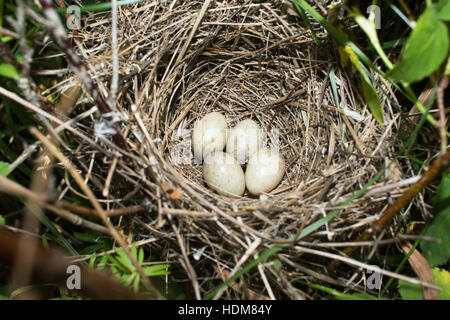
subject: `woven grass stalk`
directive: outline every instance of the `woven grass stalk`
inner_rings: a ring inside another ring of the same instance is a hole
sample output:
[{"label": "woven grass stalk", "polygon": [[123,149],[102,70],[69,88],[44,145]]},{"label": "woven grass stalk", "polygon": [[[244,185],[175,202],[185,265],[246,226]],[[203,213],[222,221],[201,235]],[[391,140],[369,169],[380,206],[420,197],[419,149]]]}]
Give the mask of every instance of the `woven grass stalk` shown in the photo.
[{"label": "woven grass stalk", "polygon": [[[336,208],[360,189],[392,159],[401,146],[396,131],[398,119],[385,101],[385,129],[381,129],[370,113],[358,90],[342,71],[336,72],[339,107],[334,98],[328,75],[331,65],[339,70],[332,48],[333,44],[322,29],[316,25],[317,35],[327,46],[317,46],[298,17],[287,15],[279,3],[226,0],[211,3],[199,19],[203,3],[195,1],[154,1],[119,9],[118,18],[119,68],[120,75],[117,96],[117,111],[131,156],[131,163],[118,156],[108,136],[97,133],[97,140],[105,152],[81,141],[76,156],[88,169],[93,160],[92,173],[102,185],[105,180],[112,162],[115,166],[109,191],[108,204],[111,209],[125,206],[146,205],[146,212],[123,219],[137,239],[152,237],[158,238],[149,244],[153,256],[167,258],[179,272],[175,278],[192,286],[193,297],[199,298],[228,277],[233,270],[256,258],[264,249],[290,237]],[[202,178],[202,166],[193,162],[188,135],[195,121],[210,111],[219,111],[226,115],[230,128],[243,119],[254,119],[266,131],[268,144],[278,144],[286,160],[287,171],[280,185],[272,193],[258,197],[246,195],[238,199],[221,196],[207,187]],[[222,298],[262,298],[292,299],[315,298],[294,283],[295,279],[351,286],[326,274],[323,269],[331,260],[301,252],[292,245],[242,277],[221,294]],[[326,242],[351,241],[374,221],[388,204],[388,200],[399,196],[406,184],[400,182],[407,177],[398,163],[394,164],[367,195],[354,201],[335,218],[303,240],[302,245],[319,245]],[[109,88],[112,75],[110,16],[99,12],[89,17],[84,28],[78,32],[91,74],[101,88]],[[78,129],[91,136],[101,117],[80,119]],[[270,261],[277,258],[283,265],[278,274],[271,269]],[[80,113],[93,105],[85,97],[76,110]],[[65,87],[72,80],[69,76],[57,89]],[[336,254],[336,248],[322,249]]]}]

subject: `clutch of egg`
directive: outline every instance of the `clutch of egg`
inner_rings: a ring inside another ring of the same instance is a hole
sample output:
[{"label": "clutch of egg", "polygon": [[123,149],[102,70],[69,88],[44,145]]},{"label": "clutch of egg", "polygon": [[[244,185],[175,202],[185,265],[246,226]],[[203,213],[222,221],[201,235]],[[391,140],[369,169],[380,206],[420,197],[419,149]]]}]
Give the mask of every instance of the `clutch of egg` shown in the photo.
[{"label": "clutch of egg", "polygon": [[[220,112],[211,112],[195,123],[192,139],[195,161],[203,159],[203,177],[209,187],[222,195],[229,196],[242,196],[246,187],[250,194],[257,195],[271,191],[280,183],[285,171],[285,162],[283,157],[276,149],[266,148],[260,149],[262,134],[260,128],[255,121],[247,119],[240,122],[227,134],[228,125],[225,118]],[[241,166],[247,162],[245,174]],[[223,152],[225,145],[227,152]]]}]

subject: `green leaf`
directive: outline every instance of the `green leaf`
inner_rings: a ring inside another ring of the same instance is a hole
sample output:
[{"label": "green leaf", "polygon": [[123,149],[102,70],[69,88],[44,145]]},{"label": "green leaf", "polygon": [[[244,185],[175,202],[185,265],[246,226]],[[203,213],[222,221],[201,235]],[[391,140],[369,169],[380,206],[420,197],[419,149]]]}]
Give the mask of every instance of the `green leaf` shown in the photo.
[{"label": "green leaf", "polygon": [[50,248],[49,247],[48,241],[47,238],[47,234],[45,233],[41,235],[41,239],[43,247],[46,249]]},{"label": "green leaf", "polygon": [[279,272],[282,266],[282,262],[278,259],[274,259],[272,262],[272,267],[274,271]]},{"label": "green leaf", "polygon": [[450,258],[450,178],[450,173],[444,173],[435,197],[433,212],[434,214],[434,218],[431,222],[427,224],[426,230],[424,235],[426,236],[439,238],[441,239],[441,243],[422,241],[421,246],[424,256],[432,267],[438,266],[446,263]]},{"label": "green leaf", "polygon": [[438,14],[438,18],[442,20],[449,21],[450,19],[450,1],[448,0],[442,0],[437,6]]},{"label": "green leaf", "polygon": [[[109,260],[119,269],[123,272],[125,273],[129,273],[131,271],[125,267],[122,263],[122,262],[117,259],[114,257],[108,254],[105,255],[107,255]],[[111,269],[114,273],[114,270],[111,266]]]},{"label": "green leaf", "polygon": [[89,260],[88,264],[89,266],[89,267],[93,268],[95,264],[96,258],[96,256],[92,256]]},{"label": "green leaf", "polygon": [[409,83],[421,80],[439,68],[441,64],[447,56],[449,45],[449,37],[448,30],[445,24],[437,18],[436,6],[433,6],[426,9],[423,14],[419,17],[415,28],[412,32],[406,44],[400,61],[388,75],[393,80]]},{"label": "green leaf", "polygon": [[336,299],[341,300],[384,300],[383,298],[379,298],[375,296],[358,293],[349,294],[338,291],[338,290],[317,284],[311,283],[301,280],[296,280],[296,282],[303,284],[308,286],[322,291],[334,296]]},{"label": "green leaf", "polygon": [[131,254],[136,260],[137,258],[137,249],[135,243],[133,243],[131,249]]},{"label": "green leaf", "polygon": [[378,122],[383,126],[384,124],[383,112],[383,108],[380,102],[377,94],[370,81],[369,75],[369,71],[361,64],[359,59],[355,52],[350,46],[346,46],[343,51],[348,55],[349,59],[353,64],[359,72],[361,77],[363,89],[364,94],[370,110],[373,115]]},{"label": "green leaf", "polygon": [[383,112],[383,108],[381,104],[378,96],[375,90],[372,86],[371,84],[364,80],[363,79],[362,84],[364,93],[367,103],[372,114],[377,121],[383,126],[384,124]]},{"label": "green leaf", "polygon": [[353,51],[358,57],[361,61],[374,70],[384,76],[384,73],[375,65],[372,62],[359,48],[356,44],[350,41],[346,33],[337,28],[318,13],[307,1],[303,0],[292,0],[307,12],[328,31],[328,33],[336,39],[343,47],[350,46]]},{"label": "green leaf", "polygon": [[10,168],[10,164],[5,162],[0,161],[0,176],[2,176],[6,177],[9,173]]},{"label": "green leaf", "polygon": [[107,254],[103,256],[98,263],[98,269],[101,270],[105,269],[106,265],[106,263],[107,263],[109,259],[109,254],[108,256]]},{"label": "green leaf", "polygon": [[403,280],[399,280],[399,292],[403,299],[406,300],[423,300],[423,293],[422,288],[420,285],[411,283]]},{"label": "green leaf", "polygon": [[0,76],[13,79],[17,76],[20,76],[20,73],[15,69],[13,65],[6,63],[0,63]]},{"label": "green leaf", "polygon": [[126,286],[130,286],[133,281],[137,275],[136,273],[130,273],[132,274],[127,274],[123,276],[122,276],[121,280],[124,285]]},{"label": "green leaf", "polygon": [[86,242],[93,243],[97,242],[98,235],[91,233],[88,232],[84,233],[74,232],[74,234],[73,234],[75,238],[83,242]]},{"label": "green leaf", "polygon": [[5,219],[1,214],[0,216],[0,226],[4,225],[5,223]]},{"label": "green leaf", "polygon": [[81,250],[80,249],[80,254],[83,255],[87,255],[92,254],[98,252],[104,251],[104,244],[102,243],[98,243],[96,244],[90,245],[86,247]]},{"label": "green leaf", "polygon": [[[450,300],[450,273],[446,270],[437,268],[433,268],[432,271],[436,285],[442,288],[442,291],[438,292],[440,300]],[[404,300],[423,300],[423,294],[422,287],[416,284],[412,284],[402,280],[399,280],[399,291]]]},{"label": "green leaf", "polygon": [[317,46],[319,43],[319,41],[315,32],[306,15],[304,10],[303,9],[299,4],[294,1],[294,5],[298,12],[301,17],[305,23],[308,29],[310,30],[312,38]]},{"label": "green leaf", "polygon": [[441,300],[450,300],[450,272],[446,270],[437,268],[433,268],[432,271],[435,281],[436,285],[440,286],[443,290],[439,292],[439,296]]},{"label": "green leaf", "polygon": [[140,248],[138,252],[138,264],[141,265],[144,261],[144,252],[143,248]]},{"label": "green leaf", "polygon": [[170,265],[168,264],[158,264],[160,265],[156,265],[145,267],[143,268],[144,272],[147,276],[155,276],[164,275],[168,275],[171,273],[166,269],[168,269]]},{"label": "green leaf", "polygon": [[133,283],[133,288],[135,292],[138,292],[139,290],[140,278],[139,274],[135,273],[136,275],[136,276]]}]

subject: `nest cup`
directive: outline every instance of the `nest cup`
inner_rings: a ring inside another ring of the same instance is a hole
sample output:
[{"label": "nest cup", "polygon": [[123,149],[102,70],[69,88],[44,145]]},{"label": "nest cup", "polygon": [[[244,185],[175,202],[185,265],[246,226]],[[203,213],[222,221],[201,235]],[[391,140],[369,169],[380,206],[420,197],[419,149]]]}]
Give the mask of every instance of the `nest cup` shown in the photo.
[{"label": "nest cup", "polygon": [[[122,10],[119,15],[119,33],[129,49],[120,58],[122,71],[128,69],[128,75],[122,75],[118,99],[121,112],[128,113],[127,138],[130,150],[144,161],[133,161],[135,175],[129,174],[122,182],[127,192],[118,195],[124,205],[146,202],[151,204],[148,211],[133,218],[142,226],[140,236],[164,234],[161,241],[177,244],[169,249],[162,242],[151,243],[150,247],[170,257],[183,257],[187,276],[197,289],[196,294],[203,294],[219,282],[212,280],[199,283],[193,275],[209,279],[222,279],[248,250],[252,241],[259,238],[263,244],[260,248],[294,236],[299,231],[338,207],[364,186],[385,164],[385,159],[393,155],[400,146],[392,129],[381,131],[357,91],[342,73],[336,73],[339,108],[328,79],[328,71],[334,59],[328,51],[315,44],[300,18],[289,15],[281,4],[237,1],[217,1],[211,5],[191,38],[190,33],[196,25],[202,3],[185,1],[172,8],[162,3],[144,4]],[[229,129],[242,120],[251,119],[257,122],[265,134],[265,145],[278,147],[286,162],[286,172],[281,182],[272,192],[256,197],[246,193],[240,198],[221,196],[209,188],[203,180],[201,164],[195,162],[190,143],[190,134],[196,120],[213,111],[221,112],[227,119]],[[387,195],[374,193],[370,198],[357,199],[327,224],[312,233],[308,239],[325,240],[351,239],[365,229],[383,207]],[[257,275],[246,285],[265,296],[264,281]],[[293,247],[285,251],[294,264],[304,264]],[[136,112],[146,126],[142,128],[131,111],[130,103],[137,103]],[[388,183],[401,178],[402,172],[398,169],[397,179],[387,175],[382,183]],[[328,37],[316,24],[318,38]],[[385,123],[392,122],[391,113],[386,112]],[[293,297],[289,291],[282,291],[278,294]],[[362,120],[343,109],[359,114]],[[108,80],[108,71],[104,71],[103,79]],[[99,29],[99,37],[108,41]],[[396,188],[393,197],[402,191]],[[246,295],[232,291],[241,298]],[[98,44],[92,39],[92,48]],[[139,31],[130,32],[131,26]],[[202,254],[193,256],[203,248]],[[95,57],[89,61],[94,66]]]}]

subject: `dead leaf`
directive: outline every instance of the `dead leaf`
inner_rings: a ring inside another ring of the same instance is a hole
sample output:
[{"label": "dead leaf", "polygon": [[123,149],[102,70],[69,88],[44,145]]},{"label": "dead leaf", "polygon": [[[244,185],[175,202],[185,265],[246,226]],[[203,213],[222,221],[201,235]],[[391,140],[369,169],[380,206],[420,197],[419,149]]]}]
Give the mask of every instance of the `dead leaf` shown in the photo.
[{"label": "dead leaf", "polygon": [[183,197],[183,195],[180,189],[176,188],[170,195],[170,199],[175,200],[181,200]]},{"label": "dead leaf", "polygon": [[[411,266],[415,272],[418,276],[420,280],[431,284],[435,284],[434,279],[431,268],[427,261],[418,250],[414,250],[414,252],[410,256],[408,260]],[[428,288],[423,288],[423,295],[425,300],[439,300],[438,291],[434,289]],[[405,253],[406,255],[413,246],[408,242],[401,242],[400,246]]]},{"label": "dead leaf", "polygon": [[392,163],[388,170],[388,176],[389,182],[394,183],[399,181],[402,179],[403,175],[399,165],[397,161],[396,161]]},{"label": "dead leaf", "polygon": [[174,189],[171,185],[167,184],[163,184],[165,183],[161,184],[161,189],[165,192],[169,192],[173,190]]}]

